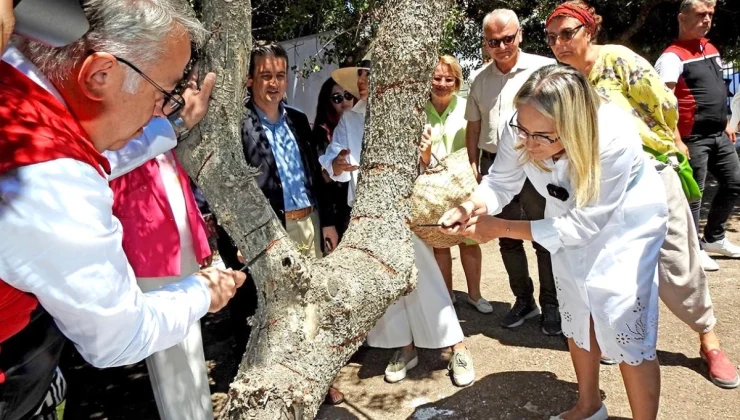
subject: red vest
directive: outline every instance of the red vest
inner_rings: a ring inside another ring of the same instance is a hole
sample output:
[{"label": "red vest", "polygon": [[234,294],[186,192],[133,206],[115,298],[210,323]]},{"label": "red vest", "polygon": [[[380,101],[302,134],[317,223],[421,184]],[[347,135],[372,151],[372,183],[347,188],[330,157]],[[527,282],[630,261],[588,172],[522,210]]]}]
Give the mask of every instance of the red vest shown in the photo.
[{"label": "red vest", "polygon": [[[71,158],[91,165],[105,178],[105,172],[111,172],[108,160],[96,150],[88,136],[66,107],[62,104],[50,93],[7,63],[0,61],[0,175],[21,167],[63,158]],[[32,295],[14,288],[0,279],[0,344],[23,329],[29,322],[31,313],[38,305],[37,299]]]},{"label": "red vest", "polygon": [[[114,193],[113,213],[123,225],[123,247],[129,262],[137,277],[165,277],[181,275],[180,270],[180,237],[156,159],[152,159],[138,168],[112,181],[110,185]],[[202,264],[205,258],[211,255],[205,223],[200,213],[187,175],[179,162],[175,159],[181,187],[184,195],[187,214],[187,220],[197,261]]]},{"label": "red vest", "polygon": [[679,115],[678,128],[681,136],[686,137],[692,135],[711,135],[720,133],[725,130],[727,123],[727,88],[722,76],[722,70],[719,62],[719,51],[705,37],[699,40],[675,41],[663,52],[676,54],[682,62],[683,70],[676,84],[674,92],[677,98]]}]

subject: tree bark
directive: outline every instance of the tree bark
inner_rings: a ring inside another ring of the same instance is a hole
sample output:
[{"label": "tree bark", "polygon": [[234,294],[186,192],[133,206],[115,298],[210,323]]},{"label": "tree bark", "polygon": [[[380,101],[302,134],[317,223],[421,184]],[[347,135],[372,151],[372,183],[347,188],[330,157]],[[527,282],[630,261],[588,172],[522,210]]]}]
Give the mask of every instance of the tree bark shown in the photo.
[{"label": "tree bark", "polygon": [[209,115],[176,151],[183,165],[203,191],[218,218],[248,261],[259,295],[259,309],[250,322],[253,326],[247,350],[231,388],[225,416],[232,419],[313,419],[332,380],[364,340],[365,336],[392,303],[415,288],[416,276],[409,228],[411,187],[417,174],[418,144],[425,119],[423,109],[430,90],[430,80],[445,19],[452,0],[394,0],[387,3],[384,18],[372,47],[373,66],[358,193],[350,226],[337,250],[322,260],[305,259],[290,240],[252,177],[255,169],[247,167],[241,145],[240,128],[250,47],[249,0],[203,1],[202,18],[214,34],[205,50],[205,69],[219,75]]}]

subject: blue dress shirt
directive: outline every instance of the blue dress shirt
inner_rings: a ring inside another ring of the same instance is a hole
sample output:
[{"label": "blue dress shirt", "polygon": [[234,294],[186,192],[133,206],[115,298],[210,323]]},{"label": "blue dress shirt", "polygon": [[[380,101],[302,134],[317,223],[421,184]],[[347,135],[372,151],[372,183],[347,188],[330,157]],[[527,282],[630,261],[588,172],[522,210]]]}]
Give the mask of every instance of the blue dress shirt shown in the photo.
[{"label": "blue dress shirt", "polygon": [[284,206],[286,212],[305,208],[313,205],[307,185],[306,173],[302,163],[301,153],[296,140],[287,122],[287,113],[281,103],[279,111],[279,118],[275,123],[271,122],[263,111],[255,106],[258,115],[269,143],[276,162],[278,173],[282,183]]}]

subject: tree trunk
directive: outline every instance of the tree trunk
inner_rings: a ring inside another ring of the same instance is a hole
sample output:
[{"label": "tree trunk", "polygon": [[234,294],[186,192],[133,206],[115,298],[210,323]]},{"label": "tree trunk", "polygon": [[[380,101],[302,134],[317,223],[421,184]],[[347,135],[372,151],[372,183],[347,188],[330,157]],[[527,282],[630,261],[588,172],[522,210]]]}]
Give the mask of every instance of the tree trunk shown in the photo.
[{"label": "tree trunk", "polygon": [[249,0],[204,1],[202,15],[205,25],[215,33],[205,51],[205,69],[218,73],[218,81],[208,117],[176,151],[183,165],[204,192],[218,218],[248,261],[259,295],[259,309],[251,321],[253,328],[247,349],[230,392],[226,416],[235,419],[313,419],[332,380],[364,340],[365,336],[392,303],[415,288],[416,278],[409,226],[411,188],[417,173],[418,145],[424,121],[424,104],[429,95],[431,70],[436,61],[443,23],[451,5],[451,0],[394,0],[387,3],[384,18],[372,47],[373,66],[358,197],[350,226],[337,250],[322,260],[310,260],[300,255],[252,178],[255,169],[247,168],[241,147],[240,126],[250,45]]}]

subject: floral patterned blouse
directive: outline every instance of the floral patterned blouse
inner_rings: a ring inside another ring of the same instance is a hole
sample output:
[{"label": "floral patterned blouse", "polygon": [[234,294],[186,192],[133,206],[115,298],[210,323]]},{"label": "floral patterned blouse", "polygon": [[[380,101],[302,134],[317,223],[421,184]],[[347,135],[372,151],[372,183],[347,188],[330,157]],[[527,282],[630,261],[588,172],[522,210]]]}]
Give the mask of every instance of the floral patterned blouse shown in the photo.
[{"label": "floral patterned blouse", "polygon": [[609,101],[630,112],[638,120],[637,127],[645,146],[663,154],[672,154],[678,152],[674,142],[674,132],[678,119],[677,99],[673,93],[665,84],[649,62],[628,48],[620,45],[603,45],[588,78],[599,94]]}]

